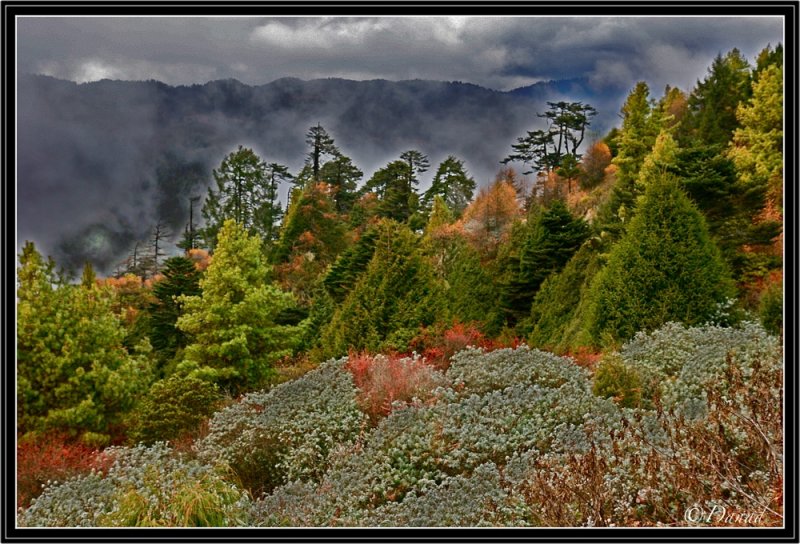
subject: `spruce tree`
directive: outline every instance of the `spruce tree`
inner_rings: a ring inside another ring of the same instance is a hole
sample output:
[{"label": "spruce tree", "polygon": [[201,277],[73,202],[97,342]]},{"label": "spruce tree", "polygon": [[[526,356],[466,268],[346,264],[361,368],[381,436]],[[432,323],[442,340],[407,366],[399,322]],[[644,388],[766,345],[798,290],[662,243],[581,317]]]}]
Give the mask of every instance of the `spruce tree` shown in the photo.
[{"label": "spruce tree", "polygon": [[738,125],[736,114],[738,103],[748,100],[750,93],[750,65],[736,48],[724,55],[717,55],[708,71],[708,75],[703,81],[699,81],[689,98],[689,125],[692,131],[692,136],[699,142],[706,145],[727,145]]},{"label": "spruce tree", "polygon": [[588,236],[588,226],[583,220],[574,218],[562,201],[555,201],[550,208],[532,215],[532,224],[527,227],[524,243],[514,270],[509,281],[503,287],[502,303],[510,326],[529,316],[533,299],[541,284],[548,275],[561,269],[578,249]]},{"label": "spruce tree", "polygon": [[384,220],[376,226],[378,231],[375,247],[375,252],[366,269],[335,313],[331,321],[322,331],[322,345],[327,357],[344,355],[351,349],[375,352],[386,350],[406,350],[411,339],[419,333],[421,327],[433,324],[441,311],[440,288],[434,277],[432,268],[419,249],[417,236],[406,226],[391,220]]},{"label": "spruce tree", "polygon": [[338,152],[334,158],[324,163],[320,170],[320,176],[322,180],[330,185],[333,189],[333,199],[336,205],[336,210],[339,214],[349,212],[356,200],[356,188],[363,176],[363,172],[355,166],[350,158]]},{"label": "spruce tree", "polygon": [[630,221],[638,192],[636,184],[640,169],[646,157],[650,153],[661,128],[661,118],[656,110],[654,101],[650,97],[648,84],[639,81],[627,98],[621,110],[622,125],[614,141],[615,155],[611,162],[617,167],[617,180],[609,199],[598,212],[598,223],[601,230],[606,232],[610,242],[619,239]]},{"label": "spruce tree", "polygon": [[355,243],[341,254],[325,275],[322,282],[328,294],[337,302],[342,302],[345,297],[352,289],[359,277],[366,269],[374,253],[379,231],[375,227],[366,229]]}]

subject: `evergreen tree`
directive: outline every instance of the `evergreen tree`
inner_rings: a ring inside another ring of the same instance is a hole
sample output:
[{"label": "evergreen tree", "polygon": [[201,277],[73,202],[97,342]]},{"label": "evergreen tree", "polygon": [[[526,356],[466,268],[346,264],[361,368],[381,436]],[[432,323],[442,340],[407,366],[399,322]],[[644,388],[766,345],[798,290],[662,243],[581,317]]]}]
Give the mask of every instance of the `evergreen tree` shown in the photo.
[{"label": "evergreen tree", "polygon": [[491,268],[484,265],[481,260],[481,255],[463,238],[457,235],[452,241],[445,256],[444,267],[445,292],[444,303],[449,319],[465,323],[477,323],[485,334],[493,335],[498,333],[503,323],[503,313],[500,307],[500,289],[492,274]]},{"label": "evergreen tree", "polygon": [[699,81],[689,98],[690,124],[694,138],[705,145],[727,145],[738,123],[736,117],[736,111],[739,103],[747,100],[750,95],[750,65],[737,49],[733,49],[724,56],[718,54],[708,71],[708,75],[703,81]]},{"label": "evergreen tree", "polygon": [[381,202],[378,208],[379,215],[400,222],[407,222],[412,215],[418,210],[419,198],[414,188],[415,181],[414,177],[409,175],[408,163],[398,160],[392,162],[375,174],[371,180],[376,187],[384,187],[381,194]]},{"label": "evergreen tree", "polygon": [[596,277],[591,290],[591,296],[594,302],[590,322],[590,330],[595,341],[623,341],[629,339],[638,331],[650,331],[669,321],[676,321],[691,325],[703,323],[714,315],[719,304],[733,295],[732,284],[718,250],[710,239],[704,218],[670,175],[666,175],[649,183],[625,236],[612,248],[606,268]]},{"label": "evergreen tree", "polygon": [[93,268],[92,264],[88,261],[86,261],[83,269],[81,281],[81,286],[88,289],[92,287],[96,284],[96,275]]},{"label": "evergreen tree", "polygon": [[377,225],[378,233],[374,254],[367,268],[335,313],[331,321],[322,331],[322,344],[326,357],[345,355],[349,349],[372,351],[391,350],[404,351],[423,326],[428,326],[436,321],[437,314],[441,312],[440,289],[434,277],[432,268],[420,252],[416,235],[407,227],[391,220],[384,220]]},{"label": "evergreen tree", "polygon": [[290,260],[291,256],[312,251],[314,260],[331,263],[345,247],[345,225],[336,213],[333,191],[329,185],[322,183],[308,188],[296,198],[286,218],[280,241],[277,250],[278,262]]},{"label": "evergreen tree", "polygon": [[531,165],[533,169],[522,173],[548,173],[561,166],[563,158],[569,155],[577,161],[579,157],[577,151],[585,137],[586,130],[591,123],[590,118],[597,114],[594,107],[578,102],[558,101],[560,102],[548,102],[549,110],[536,116],[547,119],[548,125],[547,130],[528,131],[526,136],[517,138],[517,144],[511,145],[514,152],[503,160],[503,164],[513,161],[519,161],[526,165]]},{"label": "evergreen tree", "polygon": [[731,147],[728,153],[736,167],[741,183],[749,189],[766,188],[772,185],[773,192],[781,193],[783,175],[783,72],[781,67],[772,65],[765,68],[753,86],[753,95],[750,100],[739,105],[736,115],[741,126],[735,130]]},{"label": "evergreen tree", "polygon": [[427,156],[416,150],[408,150],[400,154],[400,160],[404,161],[408,166],[407,173],[407,184],[410,186],[417,186],[419,182],[419,178],[417,176],[427,171],[430,166],[429,161]]},{"label": "evergreen tree", "polygon": [[341,302],[352,289],[358,279],[366,269],[373,256],[379,231],[376,227],[366,229],[354,244],[342,253],[328,271],[322,282],[327,292],[334,301]]},{"label": "evergreen tree", "polygon": [[435,196],[441,196],[449,208],[456,216],[460,216],[466,207],[472,199],[476,186],[475,180],[467,174],[462,161],[451,155],[439,165],[431,186],[424,194],[421,200],[422,209],[430,210]]},{"label": "evergreen tree", "polygon": [[440,195],[435,195],[433,198],[433,202],[431,211],[428,222],[425,228],[426,236],[430,237],[435,235],[436,232],[450,224],[456,219],[448,206],[444,198]]},{"label": "evergreen tree", "polygon": [[272,233],[272,226],[277,220],[277,214],[280,208],[276,203],[276,182],[287,177],[286,168],[276,164],[268,165],[250,149],[239,146],[238,150],[228,155],[213,173],[217,189],[210,188],[202,212],[206,222],[204,236],[207,246],[211,248],[215,246],[217,234],[225,220],[232,219],[247,229],[250,234],[257,234],[263,239],[269,239]]},{"label": "evergreen tree", "polygon": [[320,176],[322,180],[330,185],[334,191],[333,198],[336,205],[336,211],[341,214],[350,211],[356,199],[356,191],[357,185],[363,177],[363,172],[355,166],[350,158],[339,153],[337,153],[333,159],[324,163],[320,171]]},{"label": "evergreen tree", "polygon": [[184,312],[178,319],[177,327],[191,339],[184,353],[184,361],[178,365],[178,371],[188,373],[214,382],[236,394],[243,391],[265,385],[273,373],[273,365],[283,357],[291,354],[301,334],[301,326],[281,325],[276,322],[281,312],[294,305],[291,295],[281,291],[267,280],[270,271],[261,250],[261,240],[256,236],[250,236],[244,227],[228,219],[220,230],[217,249],[204,277],[200,281],[201,295],[178,297]]},{"label": "evergreen tree", "polygon": [[541,284],[548,275],[561,269],[578,249],[588,236],[588,226],[583,220],[574,218],[562,201],[555,201],[549,209],[534,214],[530,226],[525,229],[525,240],[517,262],[512,263],[516,269],[512,273],[510,280],[503,285],[502,303],[509,325],[513,325],[529,316],[533,299]]},{"label": "evergreen tree", "polygon": [[151,345],[160,357],[162,362],[170,359],[175,356],[177,350],[187,345],[187,338],[185,333],[176,327],[177,320],[183,313],[183,305],[180,298],[182,295],[191,296],[197,296],[201,294],[199,284],[201,273],[190,259],[179,256],[168,258],[162,270],[163,278],[153,285],[152,294],[155,299],[149,306],[149,336]]},{"label": "evergreen tree", "polygon": [[602,267],[602,260],[596,248],[591,243],[585,243],[573,256],[561,271],[547,277],[534,297],[529,320],[525,327],[531,330],[528,340],[530,346],[560,353],[582,346],[588,345],[590,341],[585,332],[586,327],[583,322],[584,309],[587,305],[589,288],[594,277]]},{"label": "evergreen tree", "polygon": [[757,58],[757,64],[753,76],[754,83],[760,78],[760,74],[767,68],[770,66],[775,66],[782,69],[783,65],[783,47],[780,43],[774,49],[769,45],[760,52]]},{"label": "evergreen tree", "polygon": [[617,168],[617,180],[610,197],[598,212],[598,223],[601,230],[607,234],[609,243],[619,239],[630,220],[638,193],[636,183],[640,169],[646,157],[650,152],[660,131],[662,120],[649,96],[649,88],[645,82],[638,82],[627,98],[621,110],[623,120],[614,142],[616,152],[612,162]]},{"label": "evergreen tree", "polygon": [[311,168],[311,180],[315,183],[322,181],[320,174],[323,156],[331,156],[335,157],[340,155],[338,148],[334,145],[334,140],[318,122],[318,125],[309,129],[306,135],[306,143],[310,148],[306,158],[306,165]]},{"label": "evergreen tree", "polygon": [[292,181],[293,177],[286,166],[275,163],[269,163],[266,168],[266,177],[268,182],[264,196],[265,198],[258,211],[258,220],[261,224],[261,230],[264,234],[265,240],[269,246],[277,239],[278,233],[278,229],[275,225],[279,224],[283,216],[283,212],[281,204],[278,198],[278,192],[279,184],[284,181]]},{"label": "evergreen tree", "polygon": [[127,413],[133,406],[139,394],[150,385],[150,364],[146,356],[149,346],[142,345],[139,354],[131,357],[123,346],[125,331],[112,311],[112,297],[109,291],[96,285],[69,285],[57,279],[52,261],[45,262],[32,243],[27,241],[20,256],[18,273],[17,308],[17,429],[23,434],[31,432],[67,431],[89,445],[98,446],[108,444],[113,434],[120,431]]}]

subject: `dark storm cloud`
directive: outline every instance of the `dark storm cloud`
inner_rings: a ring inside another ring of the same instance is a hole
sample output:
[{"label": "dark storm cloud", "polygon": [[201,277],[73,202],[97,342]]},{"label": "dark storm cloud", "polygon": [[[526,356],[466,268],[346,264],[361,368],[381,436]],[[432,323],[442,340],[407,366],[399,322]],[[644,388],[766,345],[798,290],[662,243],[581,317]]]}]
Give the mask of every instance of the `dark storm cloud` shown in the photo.
[{"label": "dark storm cloud", "polygon": [[782,41],[781,19],[765,17],[520,17],[270,18],[30,18],[19,20],[20,69],[78,81],[102,79],[155,79],[172,84],[202,83],[212,79],[235,78],[250,84],[262,84],[287,75],[307,80],[320,77],[407,79],[462,80],[497,89],[507,89],[543,80],[588,76],[599,85],[616,84],[628,87],[638,79],[648,79],[655,88],[667,83],[690,88],[716,54],[737,47],[750,58],[768,43]]}]

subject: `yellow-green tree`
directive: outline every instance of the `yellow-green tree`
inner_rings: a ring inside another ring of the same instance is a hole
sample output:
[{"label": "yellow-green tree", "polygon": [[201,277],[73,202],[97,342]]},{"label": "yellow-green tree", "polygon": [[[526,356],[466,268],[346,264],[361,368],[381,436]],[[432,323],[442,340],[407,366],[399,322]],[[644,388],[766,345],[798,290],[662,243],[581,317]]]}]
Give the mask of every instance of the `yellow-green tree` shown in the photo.
[{"label": "yellow-green tree", "polygon": [[741,126],[734,131],[733,140],[728,152],[736,167],[740,182],[749,187],[768,187],[771,193],[780,194],[783,180],[783,129],[783,71],[780,66],[770,65],[759,74],[759,78],[753,85],[753,96],[748,102],[740,104],[735,114]]},{"label": "yellow-green tree", "polygon": [[113,295],[109,289],[90,284],[85,286],[65,284],[54,275],[52,261],[45,262],[32,243],[28,241],[23,248],[18,272],[17,347],[18,428],[21,433],[66,430],[85,443],[92,445],[106,445],[115,433],[121,432],[126,413],[132,408],[139,394],[148,388],[151,378],[151,365],[147,355],[149,344],[144,343],[134,357],[122,346],[126,331],[112,311]]},{"label": "yellow-green tree", "polygon": [[227,220],[220,231],[216,251],[204,277],[199,283],[203,293],[198,296],[181,296],[184,314],[177,320],[177,326],[192,339],[184,352],[184,360],[178,367],[178,372],[186,372],[215,382],[235,393],[264,385],[272,375],[274,362],[292,353],[302,330],[300,325],[281,325],[276,322],[281,312],[294,306],[293,298],[268,281],[270,270],[261,249],[261,239],[257,236],[250,236],[244,228],[232,220]]}]

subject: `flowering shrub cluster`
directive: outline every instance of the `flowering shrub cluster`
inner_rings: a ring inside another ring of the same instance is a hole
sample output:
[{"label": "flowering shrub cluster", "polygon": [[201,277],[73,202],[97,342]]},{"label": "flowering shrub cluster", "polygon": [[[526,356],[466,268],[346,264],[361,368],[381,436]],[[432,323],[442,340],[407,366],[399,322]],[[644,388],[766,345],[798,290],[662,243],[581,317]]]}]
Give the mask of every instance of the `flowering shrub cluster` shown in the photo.
[{"label": "flowering shrub cluster", "polygon": [[[516,452],[537,448],[547,449],[560,426],[582,424],[585,414],[602,414],[617,411],[614,403],[591,395],[588,378],[584,376],[581,384],[564,383],[551,386],[523,382],[479,393],[442,388],[437,391],[438,402],[432,406],[420,405],[403,406],[394,411],[358,443],[336,455],[336,460],[315,488],[294,483],[277,490],[273,496],[264,499],[270,507],[259,506],[254,517],[261,524],[315,525],[362,525],[374,522],[374,515],[367,519],[370,510],[401,501],[410,493],[418,494],[431,486],[437,486],[459,475],[467,481],[477,468],[489,462],[500,467]],[[508,349],[505,354],[513,360],[516,353]],[[299,505],[298,511],[286,506],[292,504]],[[477,356],[472,363],[485,364]],[[531,353],[523,350],[522,359]]]},{"label": "flowering shrub cluster", "polygon": [[[769,336],[759,324],[744,323],[737,328],[668,326],[634,338],[607,359],[627,378],[637,376],[642,402],[628,403],[619,394],[604,398],[613,388],[598,388],[589,371],[566,358],[523,347],[487,352],[470,348],[455,355],[450,368],[428,402],[395,402],[393,410],[370,429],[357,401],[369,374],[367,357],[331,361],[299,379],[244,398],[214,416],[209,436],[196,445],[200,461],[186,461],[158,444],[150,449],[111,450],[118,464],[105,476],[96,472],[47,489],[20,517],[22,525],[160,525],[201,524],[268,526],[678,526],[699,525],[782,525],[782,355],[779,338]],[[692,508],[710,512],[715,506],[731,512],[760,512],[757,520],[686,517]],[[191,493],[202,494],[202,512],[186,515]],[[259,495],[253,500],[230,481],[242,481]],[[603,378],[613,385],[615,373]],[[227,463],[234,472],[220,471]]]},{"label": "flowering shrub cluster", "polygon": [[27,510],[21,511],[17,521],[22,527],[169,526],[227,526],[247,524],[249,511],[250,496],[232,483],[224,470],[173,455],[162,442],[149,447],[142,445],[132,448],[111,447],[102,453],[112,464],[105,474],[94,470],[87,475],[74,477],[61,484],[53,481]]},{"label": "flowering shrub cluster", "polygon": [[215,414],[210,422],[210,433],[195,445],[199,458],[206,461],[226,463],[233,469],[245,487],[255,496],[288,480],[318,478],[326,469],[328,455],[334,445],[350,441],[358,435],[365,419],[357,404],[355,387],[351,375],[343,370],[344,360],[327,362],[296,380],[278,385],[270,390],[246,395],[239,401]]}]

